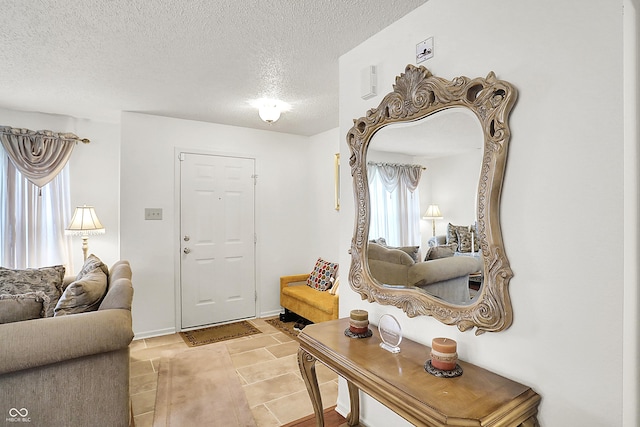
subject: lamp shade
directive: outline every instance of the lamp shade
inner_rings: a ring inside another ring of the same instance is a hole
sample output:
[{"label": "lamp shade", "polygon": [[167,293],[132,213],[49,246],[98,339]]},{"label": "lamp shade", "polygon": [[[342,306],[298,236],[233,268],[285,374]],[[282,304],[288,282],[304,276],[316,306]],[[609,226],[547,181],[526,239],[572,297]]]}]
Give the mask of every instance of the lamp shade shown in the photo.
[{"label": "lamp shade", "polygon": [[100,222],[96,214],[93,206],[86,206],[76,207],[70,224],[65,230],[65,234],[72,235],[83,235],[104,234],[105,232],[104,226]]},{"label": "lamp shade", "polygon": [[438,205],[432,204],[433,205],[429,205],[429,206],[423,217],[423,219],[442,219],[443,217]]}]

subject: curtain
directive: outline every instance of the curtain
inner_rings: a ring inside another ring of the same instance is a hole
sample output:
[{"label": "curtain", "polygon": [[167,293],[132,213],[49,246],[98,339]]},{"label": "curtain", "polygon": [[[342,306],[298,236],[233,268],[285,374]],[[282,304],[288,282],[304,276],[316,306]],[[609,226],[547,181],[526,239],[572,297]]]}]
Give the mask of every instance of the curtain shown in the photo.
[{"label": "curtain", "polygon": [[79,138],[75,135],[70,133],[56,133],[46,130],[37,132],[29,130],[2,126],[0,130],[0,141],[11,161],[21,174],[36,186],[41,188],[55,178],[64,167],[72,153],[74,147]]},{"label": "curtain", "polygon": [[70,218],[69,176],[67,163],[78,137],[72,134],[60,134],[49,131],[33,131],[0,126],[0,179],[0,265],[12,268],[26,268],[62,264],[71,269],[71,239],[64,235],[65,222]]},{"label": "curtain", "polygon": [[420,181],[423,167],[419,165],[407,165],[383,163],[368,163],[368,177],[370,194],[371,218],[369,235],[372,240],[383,236],[389,246],[419,246],[421,242],[420,233],[420,211],[419,194],[416,190]]}]

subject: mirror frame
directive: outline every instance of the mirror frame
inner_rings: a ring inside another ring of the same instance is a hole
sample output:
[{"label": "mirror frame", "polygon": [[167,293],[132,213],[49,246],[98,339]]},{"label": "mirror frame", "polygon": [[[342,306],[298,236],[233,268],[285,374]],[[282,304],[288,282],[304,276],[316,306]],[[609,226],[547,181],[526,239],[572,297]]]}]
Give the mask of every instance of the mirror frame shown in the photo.
[{"label": "mirror frame", "polygon": [[[408,64],[404,73],[397,77],[392,91],[383,98],[378,107],[368,110],[365,116],[354,120],[354,125],[347,134],[347,142],[351,152],[349,162],[353,179],[356,217],[350,252],[352,259],[348,280],[352,289],[369,301],[401,308],[410,317],[429,315],[448,325],[456,325],[461,332],[476,327],[476,334],[502,331],[511,325],[513,317],[508,285],[513,274],[506,256],[501,233],[499,207],[510,136],[508,117],[517,97],[517,91],[510,83],[498,80],[492,71],[484,78],[455,77],[452,81],[433,76],[429,69]],[[366,162],[367,150],[375,133],[389,125],[416,121],[443,110],[460,106],[472,111],[481,123],[484,139],[483,156],[478,188],[477,227],[483,258],[483,284],[480,292],[473,303],[464,306],[450,303],[415,289],[401,289],[382,285],[372,277],[367,261],[370,209]]]}]

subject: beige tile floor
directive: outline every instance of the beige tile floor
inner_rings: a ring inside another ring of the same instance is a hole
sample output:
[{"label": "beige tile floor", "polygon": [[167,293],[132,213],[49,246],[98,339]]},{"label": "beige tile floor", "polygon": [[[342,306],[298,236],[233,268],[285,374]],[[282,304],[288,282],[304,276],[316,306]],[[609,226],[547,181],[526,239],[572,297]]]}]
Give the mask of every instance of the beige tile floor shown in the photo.
[{"label": "beige tile floor", "polygon": [[[236,373],[240,380],[253,415],[258,427],[276,427],[312,414],[313,409],[297,364],[297,356],[298,343],[261,319],[250,320],[263,333],[224,342],[230,354]],[[136,427],[147,427],[152,426],[159,364],[162,353],[166,351],[185,350],[187,346],[178,334],[133,341],[130,347],[131,368],[130,381],[131,397]],[[337,398],[337,375],[319,363],[316,367],[324,408],[335,405]]]}]

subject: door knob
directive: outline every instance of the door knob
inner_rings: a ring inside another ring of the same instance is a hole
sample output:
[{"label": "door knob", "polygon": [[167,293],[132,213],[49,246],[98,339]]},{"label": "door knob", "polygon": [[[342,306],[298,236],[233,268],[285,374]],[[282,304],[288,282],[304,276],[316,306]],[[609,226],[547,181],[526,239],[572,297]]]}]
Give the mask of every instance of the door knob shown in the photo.
[{"label": "door knob", "polygon": [[184,248],[184,251],[183,249],[184,254],[188,254],[192,251],[188,248]]}]

